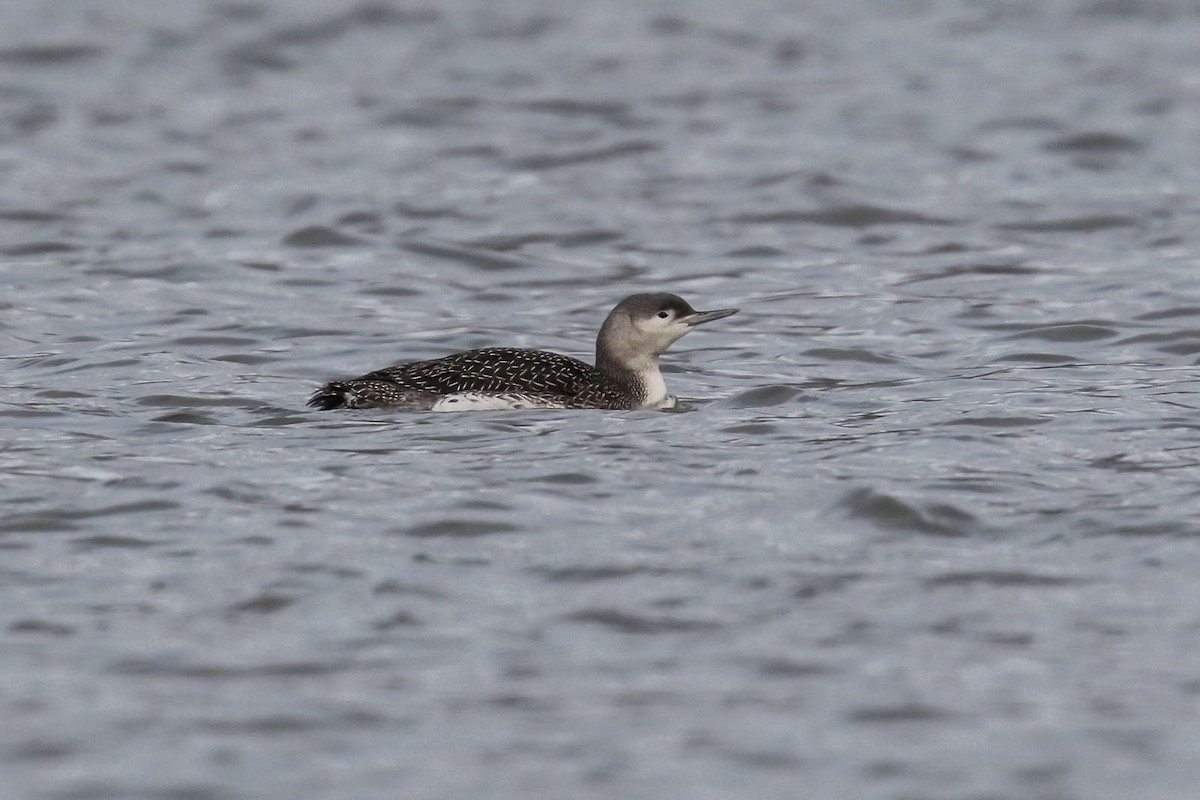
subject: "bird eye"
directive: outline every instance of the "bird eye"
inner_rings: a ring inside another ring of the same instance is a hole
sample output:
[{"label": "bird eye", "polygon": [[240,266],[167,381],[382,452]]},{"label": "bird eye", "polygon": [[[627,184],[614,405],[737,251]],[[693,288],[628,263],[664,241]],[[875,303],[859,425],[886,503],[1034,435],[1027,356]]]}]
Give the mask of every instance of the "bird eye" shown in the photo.
[{"label": "bird eye", "polygon": [[666,310],[662,310],[657,313],[657,317],[661,319],[668,319],[670,316],[670,312]]}]

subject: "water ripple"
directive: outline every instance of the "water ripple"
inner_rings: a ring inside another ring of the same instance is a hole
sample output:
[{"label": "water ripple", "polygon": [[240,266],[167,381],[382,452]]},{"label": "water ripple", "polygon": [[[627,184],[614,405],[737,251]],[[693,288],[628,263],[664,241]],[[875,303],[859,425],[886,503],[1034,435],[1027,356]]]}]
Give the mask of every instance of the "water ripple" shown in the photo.
[{"label": "water ripple", "polygon": [[691,619],[668,616],[648,616],[611,609],[598,608],[578,611],[567,615],[566,620],[596,624],[616,632],[630,634],[652,634],[705,631],[719,627],[719,623],[709,620]]},{"label": "water ripple", "polygon": [[[0,757],[9,794],[51,798],[581,797],[795,796],[798,773],[815,794],[834,797],[1175,797],[1198,783],[1191,707],[1197,697],[1195,576],[1200,570],[1200,275],[1196,272],[1198,15],[1167,2],[827,3],[590,4],[362,2],[76,3],[6,0],[0,32],[0,332],[3,336],[0,543]],[[599,323],[620,296],[672,290],[698,306],[741,306],[741,315],[683,338],[661,360],[681,412],[317,413],[303,402],[321,380],[388,363],[504,343],[590,357]]]},{"label": "water ripple", "polygon": [[869,520],[883,529],[953,537],[964,536],[974,531],[978,525],[976,518],[971,514],[947,503],[912,503],[890,495],[864,488],[851,491],[838,506],[851,517]]},{"label": "water ripple", "polygon": [[953,218],[932,216],[910,211],[860,204],[813,211],[794,210],[735,215],[728,220],[733,223],[752,225],[806,223],[834,227],[867,228],[872,226],[909,224],[942,226],[953,224]]}]

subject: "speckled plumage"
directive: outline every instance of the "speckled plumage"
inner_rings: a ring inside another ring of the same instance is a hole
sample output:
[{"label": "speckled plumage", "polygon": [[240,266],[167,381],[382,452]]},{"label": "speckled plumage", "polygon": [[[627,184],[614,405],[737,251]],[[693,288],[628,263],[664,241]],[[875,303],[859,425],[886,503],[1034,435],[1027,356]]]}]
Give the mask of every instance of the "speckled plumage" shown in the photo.
[{"label": "speckled plumage", "polygon": [[308,404],[322,409],[385,407],[431,408],[442,398],[453,395],[511,395],[514,399],[514,407],[540,407],[626,409],[636,407],[641,399],[636,381],[617,382],[583,361],[548,351],[498,347],[466,351],[441,358],[395,365],[350,380],[331,382],[313,395]]},{"label": "speckled plumage", "polygon": [[673,293],[631,295],[620,302],[608,315],[596,340],[596,366],[553,352],[502,347],[471,350],[436,359],[398,364],[351,379],[330,382],[313,394],[307,404],[323,409],[384,407],[440,411],[511,408],[586,408],[624,410],[643,407],[658,408],[674,406],[675,398],[667,394],[658,365],[658,356],[695,325],[735,313],[736,309],[698,312]]}]

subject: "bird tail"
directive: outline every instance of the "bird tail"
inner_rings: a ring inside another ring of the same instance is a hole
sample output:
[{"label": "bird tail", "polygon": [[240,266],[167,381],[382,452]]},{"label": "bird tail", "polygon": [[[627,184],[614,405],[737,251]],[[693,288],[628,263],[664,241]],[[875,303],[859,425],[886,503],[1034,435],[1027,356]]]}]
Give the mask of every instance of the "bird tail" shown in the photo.
[{"label": "bird tail", "polygon": [[315,392],[307,401],[307,405],[322,410],[329,410],[348,406],[347,395],[350,388],[346,383],[335,381],[325,385]]}]

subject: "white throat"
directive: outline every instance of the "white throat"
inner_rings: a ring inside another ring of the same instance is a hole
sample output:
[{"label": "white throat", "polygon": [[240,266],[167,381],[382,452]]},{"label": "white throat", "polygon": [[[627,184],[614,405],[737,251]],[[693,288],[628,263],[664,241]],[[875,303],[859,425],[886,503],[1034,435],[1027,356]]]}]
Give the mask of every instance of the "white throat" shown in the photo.
[{"label": "white throat", "polygon": [[637,371],[642,384],[645,395],[642,406],[648,408],[669,408],[675,406],[675,398],[668,394],[665,382],[660,371],[657,358],[654,359]]}]

